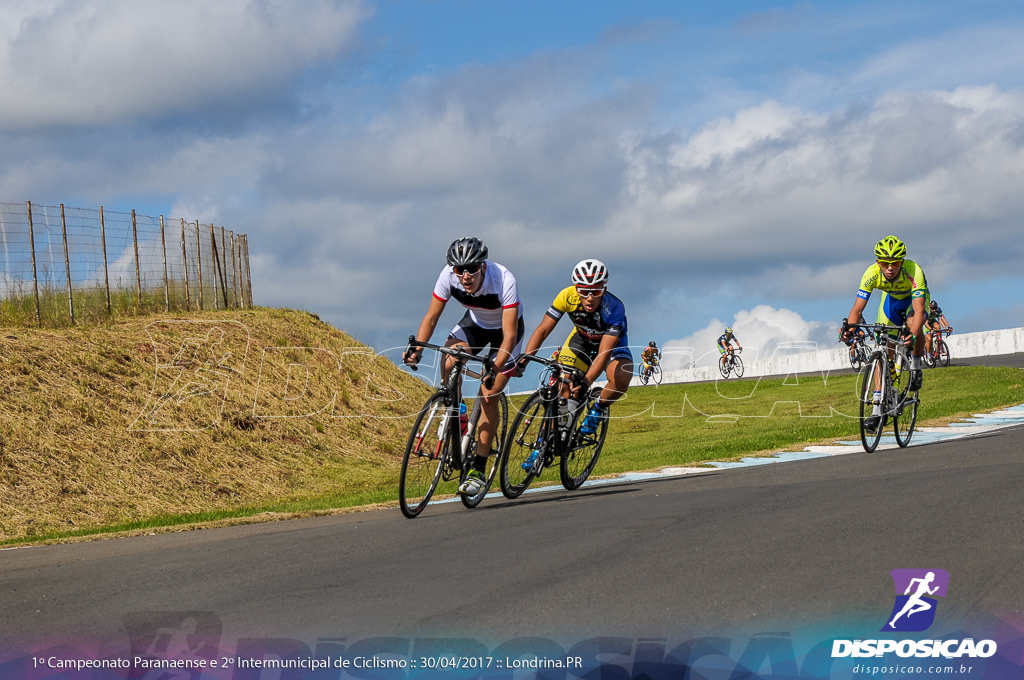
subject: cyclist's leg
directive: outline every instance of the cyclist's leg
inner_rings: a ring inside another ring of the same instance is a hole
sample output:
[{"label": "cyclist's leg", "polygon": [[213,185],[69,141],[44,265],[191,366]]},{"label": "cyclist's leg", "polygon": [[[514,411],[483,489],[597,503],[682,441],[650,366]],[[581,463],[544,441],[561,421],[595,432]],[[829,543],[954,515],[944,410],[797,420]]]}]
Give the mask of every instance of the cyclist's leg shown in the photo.
[{"label": "cyclist's leg", "polygon": [[633,358],[627,347],[621,345],[612,350],[612,356],[606,369],[607,383],[602,390],[599,400],[602,406],[606,408],[619,399],[623,397],[628,389],[633,372]]},{"label": "cyclist's leg", "polygon": [[[501,443],[495,441],[496,430],[499,424],[499,409],[500,396],[517,368],[514,358],[520,354],[525,333],[524,320],[520,318],[518,324],[516,341],[511,351],[511,356],[503,366],[495,367],[497,374],[493,385],[489,388],[481,386],[481,392],[483,399],[481,414],[478,426],[478,456],[477,465],[491,455],[495,445]],[[492,350],[490,356],[493,361],[504,339],[504,333],[499,329],[492,333],[489,339]]]}]

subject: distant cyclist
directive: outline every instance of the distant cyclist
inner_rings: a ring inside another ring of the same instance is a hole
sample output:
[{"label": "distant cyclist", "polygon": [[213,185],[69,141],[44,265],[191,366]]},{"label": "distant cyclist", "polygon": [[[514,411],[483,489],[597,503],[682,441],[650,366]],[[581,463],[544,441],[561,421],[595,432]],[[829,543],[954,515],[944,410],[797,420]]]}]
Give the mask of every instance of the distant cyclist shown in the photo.
[{"label": "distant cyclist", "polygon": [[723,335],[720,336],[718,340],[718,347],[721,355],[729,354],[730,355],[733,353],[734,349],[731,345],[732,341],[736,343],[736,349],[742,350],[742,346],[735,336],[731,327],[727,327]]},{"label": "distant cyclist", "polygon": [[[907,343],[913,342],[912,354],[910,390],[919,390],[922,384],[922,360],[925,344],[922,330],[924,325],[929,299],[926,277],[922,268],[914,261],[906,258],[907,247],[897,236],[889,235],[879,241],[874,250],[876,262],[864,272],[854,304],[846,318],[859,319],[873,290],[880,290],[882,294],[877,314],[877,322],[900,327],[906,322],[910,333]],[[876,398],[872,414],[865,422],[866,429],[870,432],[876,431],[881,421],[881,406]],[[876,385],[876,391],[881,389]]]},{"label": "distant cyclist", "polygon": [[[948,335],[952,333],[952,328],[941,309],[935,300],[931,300],[929,304],[929,311],[926,323],[927,328],[933,332],[941,332],[946,329]],[[930,333],[925,336],[926,344],[926,352],[930,354],[933,350],[932,345],[932,335]]]},{"label": "distant cyclist", "polygon": [[[576,401],[585,400],[587,390],[604,372],[608,381],[594,405],[584,419],[580,430],[585,434],[593,434],[602,420],[607,417],[607,411],[612,403],[626,394],[633,371],[633,358],[628,346],[626,313],[623,302],[607,290],[608,272],[604,263],[595,259],[585,259],[576,264],[572,271],[572,285],[559,292],[527,343],[525,354],[535,354],[563,316],[567,314],[575,326],[559,351],[558,361],[562,364],[575,367],[585,372],[585,384],[571,397]],[[533,464],[531,459],[522,465]]]},{"label": "distant cyclist", "polygon": [[644,349],[641,354],[643,369],[645,375],[649,376],[654,366],[660,364],[661,353],[657,346],[656,342],[652,340]]},{"label": "distant cyclist", "polygon": [[[491,349],[489,357],[494,368],[481,387],[482,406],[479,424],[479,444],[473,467],[458,491],[474,496],[484,487],[487,459],[492,453],[498,421],[498,400],[492,397],[501,393],[516,368],[515,359],[518,355],[525,332],[522,307],[515,277],[507,268],[497,262],[488,262],[488,249],[481,239],[466,237],[455,241],[449,246],[446,256],[447,266],[442,269],[435,284],[430,304],[416,335],[419,342],[429,341],[449,300],[454,298],[468,310],[449,334],[444,346],[459,346],[477,354],[489,345]],[[422,348],[409,348],[403,358],[405,363],[415,365],[420,360]],[[446,376],[452,359],[445,357],[442,374]]]}]

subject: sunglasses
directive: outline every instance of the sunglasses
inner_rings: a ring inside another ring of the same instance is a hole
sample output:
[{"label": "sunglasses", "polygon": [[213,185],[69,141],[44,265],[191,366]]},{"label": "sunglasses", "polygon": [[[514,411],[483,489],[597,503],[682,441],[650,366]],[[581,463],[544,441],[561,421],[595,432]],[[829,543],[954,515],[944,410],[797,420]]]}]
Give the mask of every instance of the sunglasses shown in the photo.
[{"label": "sunglasses", "polygon": [[482,264],[470,264],[472,265],[458,266],[454,266],[453,269],[454,273],[458,276],[461,276],[465,274],[474,275],[480,271]]},{"label": "sunglasses", "polygon": [[604,288],[577,288],[577,294],[581,297],[586,298],[599,297],[604,294],[605,290]]},{"label": "sunglasses", "polygon": [[900,265],[904,262],[901,258],[900,260],[877,260],[879,265],[885,267],[895,267]]}]

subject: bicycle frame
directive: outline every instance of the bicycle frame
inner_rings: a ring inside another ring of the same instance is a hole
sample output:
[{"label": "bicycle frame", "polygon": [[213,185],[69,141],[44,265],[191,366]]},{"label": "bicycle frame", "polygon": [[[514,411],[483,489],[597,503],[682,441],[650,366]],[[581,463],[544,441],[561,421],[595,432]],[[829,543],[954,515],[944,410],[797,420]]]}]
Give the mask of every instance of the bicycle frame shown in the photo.
[{"label": "bicycle frame", "polygon": [[[907,446],[913,434],[917,411],[920,401],[917,393],[910,394],[909,385],[911,361],[910,351],[906,344],[891,336],[889,332],[900,332],[900,327],[881,324],[849,324],[844,321],[844,331],[849,328],[864,328],[875,343],[875,349],[868,357],[859,392],[861,419],[860,423],[862,444],[867,452],[872,452],[877,448],[885,421],[891,419],[894,424],[896,442],[901,447]],[[877,414],[871,413],[869,417],[879,416],[879,422],[874,431],[867,430],[865,411],[869,408],[876,406],[875,395],[880,395],[881,412]]]},{"label": "bicycle frame", "polygon": [[[462,380],[464,375],[483,380],[490,365],[487,358],[475,355],[459,347],[445,347],[417,341],[411,336],[409,346],[434,350],[455,360],[450,367],[441,388],[433,394],[421,410],[413,426],[403,460],[399,488],[400,503],[403,514],[410,518],[417,516],[427,504],[441,480],[449,481],[457,477],[463,481],[472,467],[476,445],[475,435],[482,406],[482,394],[478,393],[472,411],[467,418],[467,428],[465,434],[460,431],[459,405],[462,401]],[[482,491],[472,496],[462,493],[458,494],[466,507],[474,507],[482,500],[497,470],[500,454],[499,448]],[[504,424],[507,420],[507,406],[502,393],[499,397],[499,420],[494,437],[500,442],[504,437]],[[468,361],[480,362],[483,367],[479,373],[465,366]]]},{"label": "bicycle frame", "polygon": [[583,383],[584,373],[576,368],[531,355],[525,355],[523,359],[540,363],[549,369],[543,375],[542,384],[524,402],[509,429],[503,452],[500,477],[502,493],[509,499],[517,498],[543,470],[558,461],[562,484],[568,490],[577,489],[585,482],[598,460],[607,430],[607,419],[602,420],[593,433],[584,433],[577,426],[580,416],[588,411],[600,393],[600,388],[594,388],[581,397],[573,412],[569,412],[563,388]]}]

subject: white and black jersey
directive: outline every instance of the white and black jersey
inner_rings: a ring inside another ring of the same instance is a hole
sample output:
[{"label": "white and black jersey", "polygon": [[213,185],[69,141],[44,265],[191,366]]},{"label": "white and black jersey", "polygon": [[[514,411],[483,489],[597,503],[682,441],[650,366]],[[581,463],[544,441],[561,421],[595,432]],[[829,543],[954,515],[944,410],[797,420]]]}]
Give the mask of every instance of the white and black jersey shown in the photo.
[{"label": "white and black jersey", "polygon": [[501,329],[503,312],[507,308],[518,307],[518,316],[521,320],[523,316],[516,279],[507,268],[497,262],[488,262],[485,271],[484,281],[475,295],[468,293],[451,267],[446,266],[439,275],[433,293],[434,297],[443,302],[453,298],[465,307],[474,324],[485,329]]}]

